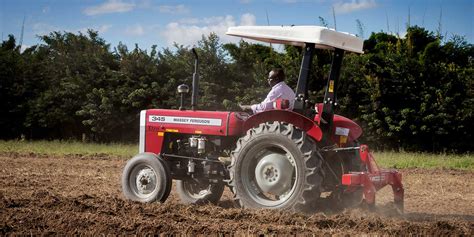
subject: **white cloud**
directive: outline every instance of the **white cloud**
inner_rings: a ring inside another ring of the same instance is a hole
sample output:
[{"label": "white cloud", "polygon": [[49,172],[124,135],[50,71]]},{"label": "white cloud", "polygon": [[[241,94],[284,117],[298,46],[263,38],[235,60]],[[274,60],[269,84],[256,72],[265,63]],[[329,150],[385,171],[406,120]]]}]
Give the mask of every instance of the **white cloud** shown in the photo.
[{"label": "white cloud", "polygon": [[61,30],[57,27],[46,23],[41,22],[35,23],[34,23],[32,27],[34,35],[47,35],[52,32],[54,31],[58,31]]},{"label": "white cloud", "polygon": [[122,2],[121,0],[108,0],[108,1],[100,5],[94,6],[89,7],[84,10],[83,13],[90,16],[95,15],[114,13],[118,13],[127,12],[132,10],[135,8],[135,4]]},{"label": "white cloud", "polygon": [[162,5],[158,7],[159,11],[162,13],[182,14],[190,12],[189,11],[189,9],[182,4],[178,5]]},{"label": "white cloud", "polygon": [[98,27],[97,30],[99,33],[104,33],[108,31],[112,26],[113,25],[102,25]]},{"label": "white cloud", "polygon": [[244,26],[255,25],[256,23],[256,18],[253,14],[247,13],[242,15],[240,21],[240,25]]},{"label": "white cloud", "polygon": [[[165,30],[161,32],[161,36],[165,38],[166,42],[171,45],[175,42],[186,46],[195,44],[201,39],[203,35],[207,36],[212,32],[216,33],[224,43],[231,42],[238,42],[241,38],[227,36],[225,33],[229,27],[237,25],[236,21],[233,16],[229,15],[224,16],[218,16],[206,18],[190,18],[175,22],[172,22],[166,25]],[[241,16],[240,19],[241,24],[251,25],[255,23],[255,16],[251,14],[247,13]]]},{"label": "white cloud", "polygon": [[60,28],[56,26],[48,24],[48,23],[39,22],[32,25],[33,33],[36,35],[48,35],[54,31],[65,32],[77,33],[78,32],[85,34],[86,34],[89,29],[91,29],[95,31],[97,31],[101,34],[102,34],[108,31],[112,26],[113,25],[107,24],[106,24],[98,26],[94,26],[78,28],[73,29],[69,28]]},{"label": "white cloud", "polygon": [[88,30],[91,29],[100,33],[104,33],[108,31],[112,26],[110,25],[102,25],[100,26],[84,27],[77,30],[66,30],[64,31],[72,32],[76,32],[87,33]]},{"label": "white cloud", "polygon": [[[90,29],[97,31],[100,34],[102,34],[108,31],[112,26],[113,25],[107,24],[105,25],[95,26],[89,27],[85,27],[81,28],[78,30],[73,30],[69,32],[80,32],[84,34]],[[67,29],[66,31],[68,31]]]},{"label": "white cloud", "polygon": [[352,0],[348,2],[338,2],[333,5],[334,8],[336,13],[338,13],[342,14],[360,10],[373,8],[377,6],[375,0]]},{"label": "white cloud", "polygon": [[198,24],[200,23],[200,19],[198,18],[185,18],[178,20],[179,23],[184,24]]},{"label": "white cloud", "polygon": [[139,24],[135,24],[137,25],[130,26],[125,29],[125,34],[132,36],[141,36],[145,34],[145,32],[144,27]]}]

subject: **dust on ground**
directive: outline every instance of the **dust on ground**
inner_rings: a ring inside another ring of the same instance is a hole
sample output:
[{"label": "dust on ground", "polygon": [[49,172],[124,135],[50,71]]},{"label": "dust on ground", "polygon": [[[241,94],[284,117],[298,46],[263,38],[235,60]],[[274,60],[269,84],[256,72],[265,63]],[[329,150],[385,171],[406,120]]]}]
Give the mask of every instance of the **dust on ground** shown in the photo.
[{"label": "dust on ground", "polygon": [[161,233],[194,235],[199,234],[271,234],[358,235],[459,235],[474,236],[474,172],[444,169],[409,169],[401,170],[405,187],[405,215],[400,215],[394,212],[390,203],[392,196],[389,189],[383,189],[377,197],[377,209],[375,213],[359,209],[346,210],[338,213],[318,213],[308,216],[302,214],[268,210],[252,210],[233,208],[231,194],[227,189],[218,205],[182,205],[174,191],[165,203],[141,204],[125,200],[121,192],[120,177],[124,166],[127,160],[103,155],[88,156],[74,155],[62,157],[53,157],[32,154],[28,155],[12,153],[0,155],[0,234],[22,234],[35,235],[42,234],[157,234]]}]

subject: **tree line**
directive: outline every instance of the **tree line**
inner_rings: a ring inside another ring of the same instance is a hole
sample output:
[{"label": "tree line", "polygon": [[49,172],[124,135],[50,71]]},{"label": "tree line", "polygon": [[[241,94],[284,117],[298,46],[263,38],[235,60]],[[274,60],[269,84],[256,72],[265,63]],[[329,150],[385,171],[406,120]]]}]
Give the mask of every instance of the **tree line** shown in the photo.
[{"label": "tree line", "polygon": [[[176,44],[172,47],[158,49],[155,45],[149,50],[140,49],[137,45],[130,49],[122,44],[112,47],[94,31],[90,30],[86,33],[54,32],[40,37],[41,43],[28,48],[22,51],[12,35],[2,42],[0,50],[0,139],[84,139],[97,142],[136,142],[138,135],[139,110],[154,108],[179,108],[179,102],[176,87],[181,84],[191,85],[194,60],[191,48]],[[472,151],[473,111],[474,107],[473,80],[474,46],[461,37],[455,36],[447,40],[421,27],[413,26],[408,28],[404,39],[383,32],[373,33],[364,43],[364,55],[350,54],[345,55],[338,92],[340,106],[335,111],[358,122],[365,131],[362,141],[382,149],[398,149],[437,152],[441,151],[458,152]],[[196,46],[200,59],[200,89],[199,108],[206,110],[238,110],[238,103],[246,104],[260,102],[269,90],[265,79],[271,67],[281,67],[285,69],[288,84],[295,89],[302,55],[302,48],[287,45],[281,53],[268,46],[241,41],[237,44],[220,42],[217,35],[211,34],[202,38]],[[316,50],[309,84],[311,101],[322,102],[332,56],[329,50]]]}]

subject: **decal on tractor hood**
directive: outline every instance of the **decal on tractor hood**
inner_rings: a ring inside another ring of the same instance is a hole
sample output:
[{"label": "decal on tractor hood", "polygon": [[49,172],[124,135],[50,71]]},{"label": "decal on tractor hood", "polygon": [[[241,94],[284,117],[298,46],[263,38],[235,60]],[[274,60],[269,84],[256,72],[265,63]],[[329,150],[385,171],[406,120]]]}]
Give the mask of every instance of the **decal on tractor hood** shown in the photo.
[{"label": "decal on tractor hood", "polygon": [[149,122],[160,123],[184,124],[196,125],[211,126],[221,126],[222,124],[222,120],[220,119],[207,118],[187,117],[165,116],[150,115],[148,120]]},{"label": "decal on tractor hood", "polygon": [[335,134],[337,135],[344,136],[348,136],[349,134],[350,129],[342,127],[336,127]]}]

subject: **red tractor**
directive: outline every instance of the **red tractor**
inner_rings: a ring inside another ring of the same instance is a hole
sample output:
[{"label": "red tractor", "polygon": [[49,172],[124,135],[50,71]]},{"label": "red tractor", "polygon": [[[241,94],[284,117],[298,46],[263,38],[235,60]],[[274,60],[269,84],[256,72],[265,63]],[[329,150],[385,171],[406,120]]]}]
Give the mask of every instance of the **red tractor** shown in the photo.
[{"label": "red tractor", "polygon": [[[376,191],[387,185],[392,185],[396,205],[402,212],[404,191],[401,181],[401,174],[394,170],[383,170],[378,168],[367,146],[359,144],[357,140],[362,133],[362,129],[350,119],[333,113],[337,103],[336,92],[344,51],[362,53],[363,40],[352,35],[317,26],[241,26],[229,28],[227,34],[265,42],[303,46],[304,52],[297,84],[294,109],[288,110],[285,106],[288,102],[279,100],[274,103],[274,109],[253,115],[242,112],[210,111],[197,110],[199,77],[197,73],[198,57],[195,51],[195,71],[193,75],[191,108],[187,109],[183,104],[183,97],[190,89],[185,85],[178,86],[178,91],[181,95],[181,105],[179,110],[159,109],[142,110],[140,116],[140,128],[139,153],[126,164],[122,177],[122,186],[125,197],[131,200],[142,202],[165,201],[170,193],[173,178],[181,201],[185,203],[217,203],[227,185],[233,193],[236,203],[245,208],[264,208],[308,212],[315,212],[323,196],[333,201],[331,205],[345,206],[364,203],[373,208]],[[314,48],[330,49],[334,51],[323,103],[311,105],[308,100],[308,81]]]}]

